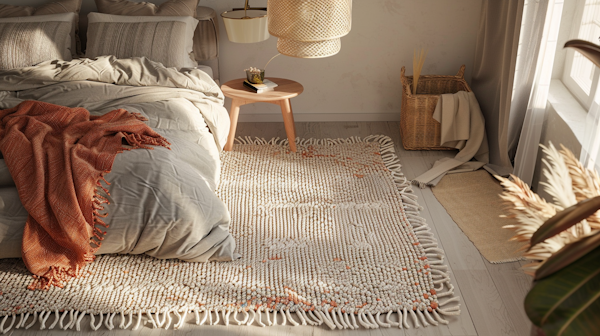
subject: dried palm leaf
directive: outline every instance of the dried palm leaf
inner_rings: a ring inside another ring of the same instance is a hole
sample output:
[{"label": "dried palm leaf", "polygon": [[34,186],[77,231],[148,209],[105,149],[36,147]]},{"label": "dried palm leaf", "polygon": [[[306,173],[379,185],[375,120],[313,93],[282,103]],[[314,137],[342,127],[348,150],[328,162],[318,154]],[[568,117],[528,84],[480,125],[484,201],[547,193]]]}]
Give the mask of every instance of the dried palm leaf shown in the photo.
[{"label": "dried palm leaf", "polygon": [[521,268],[524,272],[524,273],[529,275],[533,277],[535,274],[536,270],[540,267],[541,263],[539,262],[532,262],[522,266]]},{"label": "dried palm leaf", "polygon": [[[511,180],[497,176],[496,177],[504,188],[504,192],[499,196],[504,200],[505,210],[509,215],[503,217],[512,218],[519,224],[503,226],[503,228],[514,230],[515,234],[511,239],[519,242],[523,242],[524,244],[521,250],[528,250],[530,246],[530,240],[533,235],[545,222],[556,214],[556,207],[548,203],[531,190],[527,184],[515,176],[511,176]],[[535,262],[530,267],[532,272],[540,265],[539,264],[553,253],[557,251],[565,245],[564,238],[558,236],[552,238],[524,253],[524,257]]]},{"label": "dried palm leaf", "polygon": [[[556,209],[553,205],[548,203],[531,190],[527,184],[512,174],[510,179],[497,176],[496,177],[504,188],[504,192],[500,196],[504,201],[508,214],[507,218],[514,218],[520,225],[520,230],[525,230],[531,226],[534,232],[538,228],[547,220],[556,214]],[[524,237],[528,242],[532,236]]]}]

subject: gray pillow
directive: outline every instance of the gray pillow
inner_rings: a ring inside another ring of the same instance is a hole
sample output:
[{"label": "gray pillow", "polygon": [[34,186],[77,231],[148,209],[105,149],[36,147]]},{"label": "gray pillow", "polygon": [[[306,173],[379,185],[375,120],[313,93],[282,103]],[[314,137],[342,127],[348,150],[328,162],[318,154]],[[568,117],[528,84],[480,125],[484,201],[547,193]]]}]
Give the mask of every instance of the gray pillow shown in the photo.
[{"label": "gray pillow", "polygon": [[193,57],[193,33],[199,21],[191,17],[149,16],[126,16],[91,13],[88,16],[88,27],[86,57],[91,58],[108,55],[113,55],[119,58],[145,57],[153,61],[162,63],[165,67],[185,68],[198,66]]}]

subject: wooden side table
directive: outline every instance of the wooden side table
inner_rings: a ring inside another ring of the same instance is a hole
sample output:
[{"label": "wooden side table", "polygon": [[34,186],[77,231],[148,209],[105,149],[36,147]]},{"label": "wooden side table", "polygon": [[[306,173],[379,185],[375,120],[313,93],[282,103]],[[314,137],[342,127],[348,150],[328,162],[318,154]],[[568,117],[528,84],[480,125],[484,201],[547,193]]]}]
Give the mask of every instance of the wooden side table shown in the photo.
[{"label": "wooden side table", "polygon": [[240,107],[244,105],[259,102],[271,103],[281,107],[286,132],[289,142],[290,148],[293,152],[297,151],[295,140],[296,138],[296,133],[291,104],[290,99],[297,96],[303,92],[303,86],[299,83],[292,80],[277,78],[268,78],[279,85],[274,90],[258,94],[253,92],[243,86],[244,78],[229,81],[222,85],[221,88],[225,96],[232,99],[230,114],[231,125],[230,130],[226,144],[224,148],[225,151],[231,151],[233,146]]}]

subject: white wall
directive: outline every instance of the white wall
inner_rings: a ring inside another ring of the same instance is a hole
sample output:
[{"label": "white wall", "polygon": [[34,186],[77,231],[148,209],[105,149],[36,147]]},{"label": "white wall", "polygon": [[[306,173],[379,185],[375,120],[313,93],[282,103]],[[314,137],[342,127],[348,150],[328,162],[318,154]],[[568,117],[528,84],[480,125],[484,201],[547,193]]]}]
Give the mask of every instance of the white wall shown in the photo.
[{"label": "white wall", "polygon": [[[462,63],[467,65],[466,77],[470,81],[482,0],[353,0],[353,25],[351,33],[342,39],[342,50],[338,55],[323,59],[299,59],[283,56],[276,58],[267,69],[267,76],[290,78],[304,84],[305,90],[302,95],[292,100],[295,121],[326,121],[399,120],[401,102],[400,68],[407,65],[407,73],[412,74],[413,49],[423,47],[430,50],[422,74],[455,75]],[[268,60],[277,53],[275,36],[266,41],[254,44],[238,44],[229,42],[221,21],[220,75],[222,84],[226,81],[244,76],[243,70],[249,66],[263,67]],[[242,107],[239,121],[282,121],[278,106],[262,103]],[[234,7],[242,7],[244,0],[201,0],[200,5],[214,8],[218,14]],[[251,0],[251,6],[266,6],[267,0]]]},{"label": "white wall", "polygon": [[[466,79],[470,82],[482,0],[353,0],[353,30],[342,41],[342,50],[338,55],[323,59],[302,59],[280,56],[269,65],[267,76],[291,78],[302,83],[306,89],[302,95],[292,100],[293,108],[296,121],[360,121],[399,120],[401,101],[400,67],[407,66],[407,74],[412,74],[412,60],[414,48],[429,48],[429,53],[422,74],[455,75],[462,64],[466,64]],[[244,76],[243,70],[249,66],[262,67],[276,53],[276,38],[272,37],[266,41],[254,44],[238,44],[229,42],[221,20],[220,78],[222,82]],[[275,105],[261,103],[242,107],[240,121],[282,121],[280,112]],[[234,7],[242,7],[245,0],[201,0],[199,5],[214,8],[219,14]],[[38,5],[50,0],[0,0],[3,3],[19,5]],[[82,12],[96,11],[96,6],[92,0],[83,0]],[[251,0],[251,6],[266,6],[268,0]],[[166,0],[149,0],[160,4]]]}]

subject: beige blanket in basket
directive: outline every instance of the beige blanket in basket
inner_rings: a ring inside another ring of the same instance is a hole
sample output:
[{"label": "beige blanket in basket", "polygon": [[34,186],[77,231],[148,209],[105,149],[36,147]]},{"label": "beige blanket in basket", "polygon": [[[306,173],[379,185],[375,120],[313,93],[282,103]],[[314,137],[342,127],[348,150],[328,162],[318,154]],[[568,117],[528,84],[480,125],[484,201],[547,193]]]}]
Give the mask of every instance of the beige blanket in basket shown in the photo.
[{"label": "beige blanket in basket", "polygon": [[[432,117],[441,124],[441,146],[459,148],[459,153],[453,158],[446,158],[436,161],[433,168],[413,180],[413,183],[423,188],[436,185],[446,173],[460,172],[477,170],[489,162],[489,152],[487,138],[485,130],[485,121],[475,95],[471,92],[461,91],[454,94],[442,94]],[[476,161],[471,161],[474,157]]]}]

